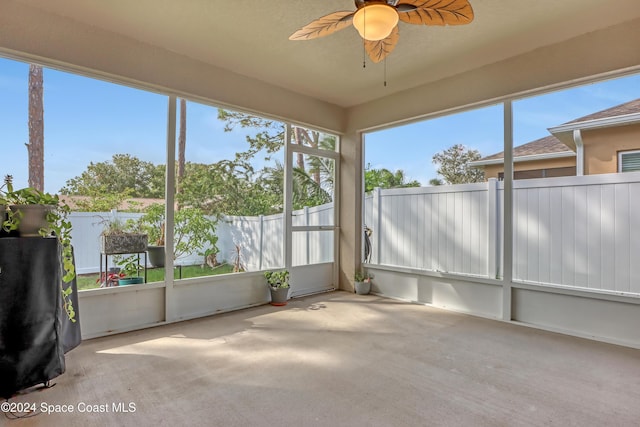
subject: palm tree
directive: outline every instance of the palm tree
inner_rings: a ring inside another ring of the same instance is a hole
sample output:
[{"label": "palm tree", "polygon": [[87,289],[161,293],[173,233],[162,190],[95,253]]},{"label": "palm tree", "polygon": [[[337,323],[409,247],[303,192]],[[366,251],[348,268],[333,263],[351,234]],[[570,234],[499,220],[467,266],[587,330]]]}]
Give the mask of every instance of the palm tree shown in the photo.
[{"label": "palm tree", "polygon": [[[300,209],[306,206],[315,206],[331,202],[332,200],[331,193],[327,192],[321,185],[317,183],[309,173],[303,169],[296,167],[292,168],[292,201],[293,209]],[[260,180],[263,185],[269,183],[267,186],[273,191],[279,194],[283,194],[284,184],[284,168],[282,163],[276,161],[276,166],[264,168]]]},{"label": "palm tree", "polygon": [[[314,181],[322,187],[328,194],[333,194],[335,178],[335,161],[329,158],[318,156],[310,156],[308,159],[309,169],[309,173],[312,174]],[[318,141],[317,147],[324,150],[331,151],[335,151],[336,143],[336,137],[326,135]]]},{"label": "palm tree", "polygon": [[44,191],[44,122],[43,111],[43,71],[41,66],[31,64],[29,68],[29,117],[28,121],[29,137],[29,141],[26,145],[28,153],[29,186],[40,191]]}]

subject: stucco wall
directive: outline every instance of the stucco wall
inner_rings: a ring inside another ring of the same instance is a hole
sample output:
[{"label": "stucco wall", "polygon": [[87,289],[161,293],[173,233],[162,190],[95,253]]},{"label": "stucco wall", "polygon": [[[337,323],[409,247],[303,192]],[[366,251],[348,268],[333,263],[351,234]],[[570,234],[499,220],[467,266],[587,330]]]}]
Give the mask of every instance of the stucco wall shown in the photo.
[{"label": "stucco wall", "polygon": [[[556,168],[569,167],[576,167],[576,161],[575,157],[567,157],[565,158],[561,158],[549,159],[525,162],[518,162],[514,163],[514,171],[531,170]],[[495,165],[489,165],[485,166],[485,179],[494,178],[498,178],[498,174],[504,171],[503,164],[497,164]]]},{"label": "stucco wall", "polygon": [[640,149],[640,124],[591,130],[582,131],[582,137],[584,145],[584,152],[585,162],[584,169],[585,175],[597,174],[614,173],[618,171],[618,151],[635,150]]}]

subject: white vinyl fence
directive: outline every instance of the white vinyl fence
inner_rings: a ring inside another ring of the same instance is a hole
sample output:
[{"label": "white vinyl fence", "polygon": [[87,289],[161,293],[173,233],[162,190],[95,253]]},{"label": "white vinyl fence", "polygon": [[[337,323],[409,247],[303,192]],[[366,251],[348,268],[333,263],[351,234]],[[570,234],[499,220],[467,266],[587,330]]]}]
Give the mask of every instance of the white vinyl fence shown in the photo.
[{"label": "white vinyl fence", "polygon": [[[282,267],[284,263],[283,252],[283,214],[251,217],[226,216],[217,222],[216,232],[218,239],[217,246],[219,250],[218,260],[233,263],[236,256],[236,244],[240,247],[241,262],[247,271],[256,271]],[[103,227],[101,223],[104,219],[118,218],[124,221],[137,219],[143,214],[118,212],[95,213],[73,212],[69,218],[72,224],[72,240],[75,252],[77,270],[79,274],[95,273],[99,272],[100,254],[100,237]],[[296,232],[293,236],[293,266],[333,262],[334,258],[333,231],[326,232]],[[293,226],[313,225],[333,225],[333,203],[293,212]],[[187,265],[199,265],[203,263],[202,248],[193,253],[183,256],[176,260],[176,264]]]},{"label": "white vinyl fence", "polygon": [[[325,263],[334,261],[334,230],[325,230],[323,231],[310,231],[294,232],[292,238],[292,266]],[[305,207],[303,210],[293,211],[292,226],[328,226],[334,224],[334,212],[333,203],[331,203],[309,208]]]},{"label": "white vinyl fence", "polygon": [[236,244],[240,249],[240,259],[246,271],[256,271],[280,267],[284,264],[283,255],[283,226],[282,213],[278,215],[251,217],[226,217],[218,223],[216,234],[218,235],[219,260],[224,260],[232,264],[236,256]]},{"label": "white vinyl fence", "polygon": [[495,263],[495,257],[489,257],[490,247],[495,252],[497,237],[494,229],[490,235],[490,221],[497,225],[497,203],[495,203],[495,181],[492,181],[494,202],[490,204],[490,196],[487,183],[385,190],[376,189],[371,196],[365,198],[365,225],[373,231],[371,238],[372,246],[371,263],[401,266],[433,271],[485,276],[496,273],[490,268],[489,261]]},{"label": "white vinyl fence", "polygon": [[[606,291],[640,294],[640,173],[619,174],[522,180],[514,181],[513,278],[518,281],[575,287]],[[377,190],[365,198],[365,224],[373,230],[371,263],[494,278],[501,276],[501,245],[503,184],[490,179],[487,183],[405,189]]]},{"label": "white vinyl fence", "polygon": [[514,278],[523,281],[554,284],[626,293],[640,293],[640,173],[617,174],[517,181],[514,191]]},{"label": "white vinyl fence", "polygon": [[[284,263],[283,254],[283,213],[277,215],[250,217],[228,216],[219,222],[217,227],[219,258],[232,262],[236,256],[236,244],[241,248],[241,260],[247,271],[256,271],[282,267]],[[333,262],[333,231],[293,232],[292,247],[292,262],[293,266]],[[320,206],[294,211],[292,222],[293,226],[325,225],[333,225],[333,203],[328,203]]]},{"label": "white vinyl fence", "polygon": [[[100,236],[104,227],[102,222],[116,217],[125,222],[129,219],[136,220],[143,215],[139,213],[111,212],[73,212],[68,216],[72,226],[71,233],[76,265],[76,269],[79,274],[96,273],[99,271],[100,258]],[[109,259],[110,267],[113,259]]]},{"label": "white vinyl fence", "polygon": [[[522,180],[514,181],[513,278],[518,281],[627,293],[640,294],[640,173],[619,174]],[[371,263],[492,278],[501,277],[501,244],[503,187],[501,182],[490,180],[486,183],[385,190],[376,190],[365,198],[364,210],[365,224],[373,230]],[[236,244],[241,247],[241,261],[248,272],[283,266],[283,217],[279,214],[259,217],[226,217],[217,224],[219,259],[233,263]],[[100,217],[109,217],[110,213],[73,213],[71,217],[77,268],[80,273],[98,272]],[[334,261],[333,231],[305,231],[293,233],[293,266]],[[333,204],[329,204],[294,212],[293,226],[333,224]],[[202,257],[196,253],[178,259],[177,264],[202,264]],[[136,218],[141,214],[116,213],[121,219]]]}]

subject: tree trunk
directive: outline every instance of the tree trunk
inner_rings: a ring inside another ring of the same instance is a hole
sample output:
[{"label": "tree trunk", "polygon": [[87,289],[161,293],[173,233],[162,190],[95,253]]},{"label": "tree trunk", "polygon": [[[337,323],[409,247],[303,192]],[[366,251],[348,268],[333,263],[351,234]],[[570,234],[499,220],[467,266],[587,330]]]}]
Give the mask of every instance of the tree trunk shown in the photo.
[{"label": "tree trunk", "polygon": [[[185,158],[186,144],[186,99],[180,99],[180,124],[178,146],[178,165],[177,188],[176,192],[179,194],[182,193],[182,183],[185,172],[185,166],[186,162]],[[182,203],[179,201],[178,205],[178,209],[182,208],[181,207]]]},{"label": "tree trunk", "polygon": [[28,152],[29,186],[44,192],[44,120],[43,115],[44,111],[43,104],[43,72],[42,67],[35,65],[30,65],[29,72],[29,100],[28,104],[29,112],[28,124],[29,136],[29,143],[26,144]]}]

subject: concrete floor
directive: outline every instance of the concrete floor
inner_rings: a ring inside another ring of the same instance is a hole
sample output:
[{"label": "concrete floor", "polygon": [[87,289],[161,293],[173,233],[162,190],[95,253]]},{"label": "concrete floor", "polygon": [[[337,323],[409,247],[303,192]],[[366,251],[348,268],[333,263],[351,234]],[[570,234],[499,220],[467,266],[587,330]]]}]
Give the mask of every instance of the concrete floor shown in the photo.
[{"label": "concrete floor", "polygon": [[[87,341],[67,355],[67,373],[56,379],[54,388],[19,395],[10,402],[27,402],[41,409],[44,405],[70,405],[75,413],[42,413],[31,418],[9,421],[0,415],[0,425],[15,426],[344,426],[518,426],[522,425],[587,426],[636,426],[640,424],[640,351],[375,297],[336,292],[291,301],[287,307],[267,306],[115,336]],[[116,413],[118,403],[136,412]],[[109,412],[86,413],[87,408]]]}]

